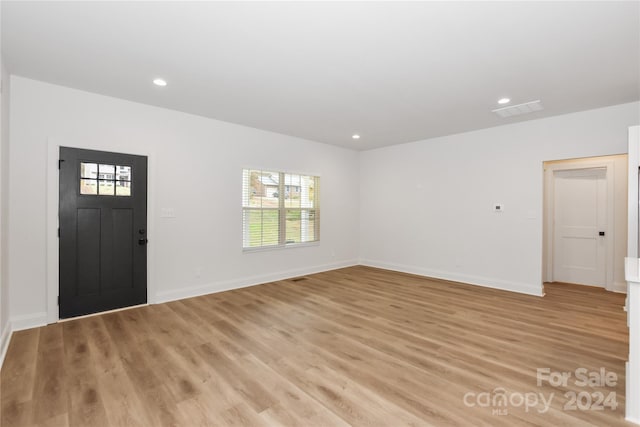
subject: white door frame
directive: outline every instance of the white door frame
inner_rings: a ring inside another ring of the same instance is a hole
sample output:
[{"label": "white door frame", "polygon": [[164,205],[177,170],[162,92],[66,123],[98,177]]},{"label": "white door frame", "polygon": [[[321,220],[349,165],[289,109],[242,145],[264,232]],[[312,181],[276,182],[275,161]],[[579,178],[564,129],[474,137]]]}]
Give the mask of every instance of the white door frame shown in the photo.
[{"label": "white door frame", "polygon": [[[640,295],[638,285],[631,282],[627,283],[628,294],[625,305],[627,313],[627,326],[629,326],[629,357],[626,367],[626,420],[640,424],[640,378],[637,374],[640,370],[640,311]],[[638,233],[639,207],[638,168],[640,164],[640,126],[629,127],[628,156],[628,237],[627,258],[638,258]],[[630,276],[624,279],[630,280]]]},{"label": "white door frame", "polygon": [[634,126],[629,128],[628,172],[628,224],[627,257],[638,258],[639,216],[639,212],[638,197],[639,193],[638,168],[640,165],[640,126]]},{"label": "white door frame", "polygon": [[[46,227],[46,253],[47,257],[46,284],[47,324],[59,322],[59,308],[58,304],[59,286],[59,245],[58,232],[59,222],[58,218],[59,212],[59,176],[58,161],[61,146],[82,149],[88,149],[111,152],[122,151],[123,147],[104,147],[85,142],[80,142],[61,139],[48,138],[47,147],[47,180]],[[154,195],[153,186],[155,174],[155,157],[152,152],[141,152],[135,149],[123,148],[128,154],[147,156],[148,161],[147,176],[147,234],[150,238],[150,242],[147,246],[147,304],[155,303],[156,290],[155,285],[155,251],[153,242],[155,228],[153,211],[154,203]]]},{"label": "white door frame", "polygon": [[592,161],[586,160],[577,162],[569,160],[565,162],[556,162],[545,165],[544,176],[545,217],[546,231],[546,261],[545,259],[546,273],[544,280],[547,282],[553,282],[554,237],[554,213],[555,209],[554,202],[554,171],[589,169],[596,168],[606,168],[607,188],[607,206],[606,210],[607,214],[606,247],[606,283],[605,288],[610,291],[615,291],[614,276],[615,227],[615,181],[614,160],[595,159]]}]

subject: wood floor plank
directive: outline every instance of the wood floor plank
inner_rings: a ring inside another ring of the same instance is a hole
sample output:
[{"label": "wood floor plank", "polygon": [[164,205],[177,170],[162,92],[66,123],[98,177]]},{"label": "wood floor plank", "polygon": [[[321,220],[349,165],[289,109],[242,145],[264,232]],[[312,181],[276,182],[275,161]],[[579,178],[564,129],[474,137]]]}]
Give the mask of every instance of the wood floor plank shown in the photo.
[{"label": "wood floor plank", "polygon": [[266,425],[264,421],[259,417],[257,413],[253,411],[249,405],[244,403],[239,403],[239,404],[222,412],[220,415],[224,422],[231,427],[240,426],[254,426],[258,427]]},{"label": "wood floor plank", "polygon": [[0,425],[27,425],[32,418],[32,401],[35,383],[40,328],[17,332],[13,334],[0,375]]},{"label": "wood floor plank", "polygon": [[176,402],[173,402],[170,394],[162,380],[163,373],[148,363],[150,358],[145,348],[136,337],[136,327],[140,323],[127,323],[125,311],[105,314],[103,318],[108,332],[116,346],[126,374],[130,379],[135,391],[141,402],[140,412],[145,412],[153,425],[177,425],[177,414]]},{"label": "wood floor plank", "polygon": [[284,406],[278,403],[273,404],[260,413],[269,412],[268,418],[278,424],[287,425],[306,425],[347,426],[348,424],[325,407],[315,404],[312,397],[289,381],[282,381],[280,374],[253,355],[243,356],[241,367],[250,372],[256,372],[259,383],[267,388],[276,402],[295,402],[295,405]]},{"label": "wood floor plank", "polygon": [[99,382],[96,373],[97,368],[88,343],[90,337],[88,331],[84,330],[86,322],[62,322],[62,329],[65,358],[65,371],[66,388],[68,392],[68,424],[77,425],[108,426],[107,417],[102,401],[102,391],[98,386]]},{"label": "wood floor plank", "polygon": [[266,409],[275,403],[269,391],[262,386],[255,378],[253,373],[242,370],[238,363],[227,356],[210,344],[204,344],[196,348],[201,357],[205,360],[218,372],[220,376],[240,394],[245,402],[256,412],[260,412]]},{"label": "wood floor plank", "polygon": [[91,354],[102,399],[101,400],[106,412],[106,418],[110,426],[125,426],[140,427],[151,424],[151,420],[148,415],[123,367],[121,360],[118,356],[117,349],[110,338],[101,316],[91,317],[88,322],[83,322],[84,330],[87,336],[89,350]]},{"label": "wood floor plank", "polygon": [[42,423],[54,417],[68,413],[68,393],[64,392],[68,389],[67,375],[68,367],[65,362],[64,345],[62,330],[62,324],[54,324],[41,328],[38,346],[38,355],[36,364],[35,385],[32,401],[33,415],[32,419],[34,423]]},{"label": "wood floor plank", "polygon": [[[284,280],[242,289],[89,317],[13,334],[0,377],[1,426],[261,426],[449,426],[466,425],[489,426],[624,426],[624,389],[628,339],[623,296],[599,289],[566,284],[546,284],[543,298],[478,287],[366,267],[354,267],[306,276],[300,281]],[[559,385],[536,384],[537,368],[575,374],[576,368],[616,373],[617,385],[585,387],[575,384],[575,379]],[[614,410],[567,410],[567,393],[613,393],[618,404]],[[528,408],[508,401],[505,405],[479,405],[479,396],[495,397],[497,392],[517,397],[526,393],[553,397],[548,408],[540,401]],[[464,403],[472,395],[471,405]]]}]

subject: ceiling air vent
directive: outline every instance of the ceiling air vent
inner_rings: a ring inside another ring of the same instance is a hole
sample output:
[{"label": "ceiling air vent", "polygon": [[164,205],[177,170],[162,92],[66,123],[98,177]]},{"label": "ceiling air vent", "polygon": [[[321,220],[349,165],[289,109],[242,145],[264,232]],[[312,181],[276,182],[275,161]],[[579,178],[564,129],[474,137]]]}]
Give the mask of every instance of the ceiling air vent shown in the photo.
[{"label": "ceiling air vent", "polygon": [[521,104],[499,108],[491,111],[494,113],[503,118],[508,117],[531,113],[542,110],[543,108],[540,100],[535,100],[537,101],[533,101]]}]

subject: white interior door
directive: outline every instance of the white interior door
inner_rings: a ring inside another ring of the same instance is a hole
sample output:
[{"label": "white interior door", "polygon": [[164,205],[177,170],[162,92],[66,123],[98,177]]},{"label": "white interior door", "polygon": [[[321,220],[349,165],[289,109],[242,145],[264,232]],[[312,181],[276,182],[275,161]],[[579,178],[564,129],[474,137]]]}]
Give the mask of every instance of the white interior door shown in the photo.
[{"label": "white interior door", "polygon": [[606,287],[607,231],[607,168],[590,168],[588,169],[560,170],[554,172],[554,237],[553,260],[553,277],[554,281]]}]

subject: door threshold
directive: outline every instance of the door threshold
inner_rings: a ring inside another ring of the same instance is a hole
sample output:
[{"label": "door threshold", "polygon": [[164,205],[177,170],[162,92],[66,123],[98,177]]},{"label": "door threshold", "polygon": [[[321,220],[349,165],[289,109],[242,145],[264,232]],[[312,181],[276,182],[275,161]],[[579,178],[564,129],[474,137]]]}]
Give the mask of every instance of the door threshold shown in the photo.
[{"label": "door threshold", "polygon": [[130,306],[109,310],[100,312],[92,313],[84,315],[73,317],[63,319],[59,319],[57,323],[60,323],[75,320],[106,314],[116,312],[128,310],[141,307],[148,306],[148,302],[143,304],[141,304]]}]

